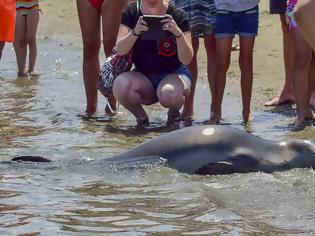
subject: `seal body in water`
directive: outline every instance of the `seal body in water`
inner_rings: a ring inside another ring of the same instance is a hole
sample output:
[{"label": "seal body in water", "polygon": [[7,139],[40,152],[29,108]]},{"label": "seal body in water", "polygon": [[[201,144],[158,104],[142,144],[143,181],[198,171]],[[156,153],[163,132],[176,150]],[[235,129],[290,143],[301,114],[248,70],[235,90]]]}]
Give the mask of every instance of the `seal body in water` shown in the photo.
[{"label": "seal body in water", "polygon": [[[92,161],[90,164],[97,164],[109,162],[120,162],[127,163],[140,158],[143,160],[154,157],[165,159],[169,167],[185,173],[206,175],[254,172],[260,171],[265,172],[269,172],[285,170],[293,168],[298,168],[315,167],[315,158],[314,147],[309,141],[297,140],[278,142],[263,139],[250,134],[241,130],[225,126],[208,126],[194,126],[181,129],[153,138],[125,152],[106,159]],[[24,160],[19,157],[14,160]]]}]

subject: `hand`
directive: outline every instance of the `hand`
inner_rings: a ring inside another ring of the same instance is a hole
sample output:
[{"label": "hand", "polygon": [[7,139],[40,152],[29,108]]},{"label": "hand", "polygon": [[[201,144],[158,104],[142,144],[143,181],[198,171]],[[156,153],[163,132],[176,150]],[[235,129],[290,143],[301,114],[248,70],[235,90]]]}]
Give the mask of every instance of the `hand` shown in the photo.
[{"label": "hand", "polygon": [[141,35],[142,33],[143,32],[148,31],[147,23],[144,21],[143,16],[140,16],[134,29],[134,33],[137,35]]},{"label": "hand", "polygon": [[172,33],[175,37],[179,37],[181,36],[183,32],[182,31],[178,26],[172,16],[168,14],[165,14],[166,18],[161,21],[163,24],[163,30],[166,30]]}]

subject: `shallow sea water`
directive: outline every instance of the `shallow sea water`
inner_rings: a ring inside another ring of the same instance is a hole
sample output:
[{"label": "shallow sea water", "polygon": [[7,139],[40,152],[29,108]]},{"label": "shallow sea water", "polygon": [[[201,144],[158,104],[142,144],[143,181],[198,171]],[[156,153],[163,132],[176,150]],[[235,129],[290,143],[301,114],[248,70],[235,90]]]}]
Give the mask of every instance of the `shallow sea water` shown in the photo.
[{"label": "shallow sea water", "polygon": [[[226,176],[191,176],[179,173],[158,163],[152,165],[112,167],[105,166],[94,169],[80,168],[80,164],[90,160],[107,157],[128,149],[150,138],[174,129],[165,126],[165,111],[158,105],[148,108],[152,123],[148,130],[138,130],[134,128],[135,120],[121,107],[115,120],[104,117],[96,120],[85,120],[78,116],[84,110],[85,100],[81,69],[81,49],[70,43],[57,44],[48,38],[39,38],[40,49],[38,66],[43,74],[39,78],[19,79],[15,78],[15,62],[14,53],[8,45],[5,49],[3,59],[0,63],[0,160],[5,161],[20,155],[40,155],[57,161],[53,164],[0,164],[0,235],[154,235],[158,234],[189,235],[315,235],[315,175],[313,170],[305,169],[298,169],[270,174],[260,173],[238,174]],[[277,111],[254,111],[255,121],[251,126],[245,127],[240,124],[240,101],[227,90],[224,111],[228,125],[242,129],[264,138],[275,140],[291,138],[304,138],[314,140],[314,128],[308,128],[304,132],[292,133],[287,125],[292,121],[292,117]],[[196,119],[193,125],[202,125],[209,115],[210,99],[206,81],[203,77],[198,83],[198,91],[196,101]],[[105,103],[100,95],[100,117]]]}]

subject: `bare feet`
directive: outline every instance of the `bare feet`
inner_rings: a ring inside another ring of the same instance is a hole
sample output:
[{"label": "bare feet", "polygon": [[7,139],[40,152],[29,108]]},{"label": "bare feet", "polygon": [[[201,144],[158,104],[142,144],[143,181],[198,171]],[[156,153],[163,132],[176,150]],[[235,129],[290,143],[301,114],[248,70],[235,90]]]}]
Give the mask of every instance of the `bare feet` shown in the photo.
[{"label": "bare feet", "polygon": [[251,113],[249,112],[243,112],[243,122],[241,123],[246,124],[253,121],[253,117]]},{"label": "bare feet", "polygon": [[294,123],[294,127],[292,128],[296,131],[299,131],[304,129],[309,123],[315,121],[315,114],[311,111],[309,110],[304,113],[298,114],[298,115]]},{"label": "bare feet", "polygon": [[282,95],[280,96],[276,96],[270,100],[265,103],[264,106],[278,106],[286,104],[294,104],[295,102],[294,96],[292,95]]}]

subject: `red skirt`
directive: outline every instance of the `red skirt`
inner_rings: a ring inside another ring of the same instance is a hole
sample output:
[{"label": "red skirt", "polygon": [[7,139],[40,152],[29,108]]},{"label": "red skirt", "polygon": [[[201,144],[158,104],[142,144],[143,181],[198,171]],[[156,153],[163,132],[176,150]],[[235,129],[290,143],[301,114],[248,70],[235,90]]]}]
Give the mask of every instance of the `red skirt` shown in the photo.
[{"label": "red skirt", "polygon": [[16,0],[0,0],[0,41],[5,42],[13,42],[14,40],[15,31],[16,11]]}]

